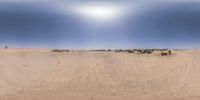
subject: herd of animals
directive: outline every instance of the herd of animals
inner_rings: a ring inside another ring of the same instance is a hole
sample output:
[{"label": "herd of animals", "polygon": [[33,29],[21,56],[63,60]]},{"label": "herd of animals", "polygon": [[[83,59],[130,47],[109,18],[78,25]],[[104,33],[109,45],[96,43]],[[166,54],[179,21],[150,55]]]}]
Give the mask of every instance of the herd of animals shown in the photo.
[{"label": "herd of animals", "polygon": [[[130,53],[145,54],[150,54],[154,52],[155,51],[160,51],[160,55],[163,56],[171,55],[172,53],[172,51],[168,49],[124,49],[126,50],[122,49],[116,49],[115,52],[117,53],[124,52]],[[54,52],[58,52],[60,53],[65,52],[69,52],[69,50],[67,49],[55,49],[51,51]],[[109,49],[107,50],[104,49],[100,50],[89,50],[92,51],[103,51],[101,52],[110,51],[115,51],[113,50]]]},{"label": "herd of animals", "polygon": [[[119,53],[120,52],[136,53],[143,54],[150,54],[154,52],[155,51],[160,51],[161,53],[160,52],[161,56],[165,56],[173,54],[172,53],[172,51],[168,49],[116,49],[115,52]],[[69,52],[69,50],[67,49],[53,49],[52,52],[59,52],[60,53],[65,52]],[[109,49],[105,50],[106,49],[100,49],[98,50],[88,50],[91,51],[102,51],[103,52],[108,51],[112,51],[114,50]],[[5,46],[5,49],[9,48],[7,47],[9,46]]]},{"label": "herd of animals", "polygon": [[[115,52],[119,53],[120,52],[136,53],[143,54],[150,54],[154,52],[155,51],[160,51],[161,53],[160,52],[161,56],[165,56],[173,54],[172,53],[172,51],[168,49],[116,49]],[[69,50],[67,49],[53,49],[52,52],[59,52],[60,53],[65,52],[69,52]],[[112,51],[114,50],[109,49],[105,50],[106,49],[100,49],[98,50],[88,50],[91,51],[104,51],[102,52],[107,51]],[[5,50],[6,49],[9,47],[5,46]]]},{"label": "herd of animals", "polygon": [[172,53],[172,51],[168,49],[135,49],[129,50],[131,49],[126,50],[120,49],[114,50],[117,52],[124,52],[133,53],[146,54],[150,54],[154,52],[155,51],[160,51],[161,52],[161,56],[171,55]]}]

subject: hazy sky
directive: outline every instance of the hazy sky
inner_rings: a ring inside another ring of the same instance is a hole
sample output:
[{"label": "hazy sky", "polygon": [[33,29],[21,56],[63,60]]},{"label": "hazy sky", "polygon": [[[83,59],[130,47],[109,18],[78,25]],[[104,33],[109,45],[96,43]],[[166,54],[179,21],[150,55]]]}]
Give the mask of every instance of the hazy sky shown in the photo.
[{"label": "hazy sky", "polygon": [[120,0],[122,1],[102,0],[97,1],[91,0],[52,0],[4,0],[0,0],[0,46],[8,45],[8,47],[41,48],[60,48],[83,49],[116,48],[200,48],[200,1],[190,0],[147,0],[134,0],[130,1]]}]

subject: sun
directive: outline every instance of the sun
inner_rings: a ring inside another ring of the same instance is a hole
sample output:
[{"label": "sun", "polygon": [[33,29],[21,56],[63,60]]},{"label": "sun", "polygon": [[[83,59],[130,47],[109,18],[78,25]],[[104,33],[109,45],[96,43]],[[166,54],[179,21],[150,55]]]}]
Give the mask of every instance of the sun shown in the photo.
[{"label": "sun", "polygon": [[97,4],[88,4],[86,5],[78,5],[73,8],[75,9],[72,9],[74,12],[80,16],[91,19],[91,20],[100,21],[112,21],[117,19],[122,15],[122,11],[121,7],[113,5]]}]

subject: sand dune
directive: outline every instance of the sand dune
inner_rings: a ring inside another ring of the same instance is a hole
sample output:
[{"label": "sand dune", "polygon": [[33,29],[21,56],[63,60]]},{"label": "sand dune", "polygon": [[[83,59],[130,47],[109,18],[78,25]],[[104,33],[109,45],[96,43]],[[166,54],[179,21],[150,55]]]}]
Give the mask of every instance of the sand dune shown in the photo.
[{"label": "sand dune", "polygon": [[10,49],[6,50],[2,49],[0,51],[0,100],[200,100],[200,51],[196,50],[180,51],[173,51],[173,55],[162,57],[157,52],[147,55],[122,53],[108,52],[91,52],[83,51],[60,53],[51,52],[51,50],[43,49]]}]

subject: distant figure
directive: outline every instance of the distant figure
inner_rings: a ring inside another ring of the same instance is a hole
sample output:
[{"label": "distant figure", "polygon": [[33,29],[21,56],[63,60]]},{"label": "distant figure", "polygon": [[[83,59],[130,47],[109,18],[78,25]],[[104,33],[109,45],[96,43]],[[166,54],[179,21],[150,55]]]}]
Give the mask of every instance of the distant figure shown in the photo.
[{"label": "distant figure", "polygon": [[9,47],[5,46],[5,50],[6,49]]}]

